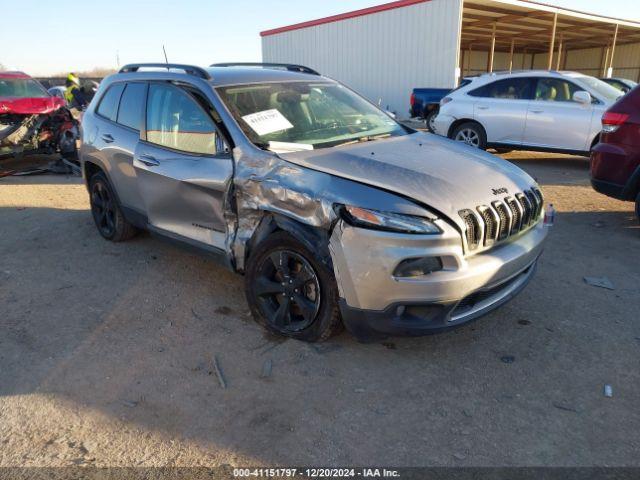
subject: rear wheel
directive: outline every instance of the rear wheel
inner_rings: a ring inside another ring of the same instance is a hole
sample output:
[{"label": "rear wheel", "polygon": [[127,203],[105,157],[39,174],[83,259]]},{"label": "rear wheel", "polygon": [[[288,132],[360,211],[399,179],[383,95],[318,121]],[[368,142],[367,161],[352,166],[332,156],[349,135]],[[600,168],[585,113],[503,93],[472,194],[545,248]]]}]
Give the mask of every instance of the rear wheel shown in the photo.
[{"label": "rear wheel", "polygon": [[298,241],[286,232],[277,232],[258,245],[248,260],[245,278],[245,292],[254,319],[269,330],[275,333],[305,341],[314,342],[326,340],[341,329],[342,323],[339,315],[337,286],[332,272]]},{"label": "rear wheel", "polygon": [[475,122],[466,122],[455,128],[451,136],[453,140],[461,142],[473,147],[485,150],[487,141],[484,129],[481,125]]},{"label": "rear wheel", "polygon": [[122,213],[112,189],[104,173],[100,171],[91,177],[89,184],[91,212],[99,232],[105,239],[115,242],[124,241],[134,236],[137,231],[134,226],[127,221]]}]

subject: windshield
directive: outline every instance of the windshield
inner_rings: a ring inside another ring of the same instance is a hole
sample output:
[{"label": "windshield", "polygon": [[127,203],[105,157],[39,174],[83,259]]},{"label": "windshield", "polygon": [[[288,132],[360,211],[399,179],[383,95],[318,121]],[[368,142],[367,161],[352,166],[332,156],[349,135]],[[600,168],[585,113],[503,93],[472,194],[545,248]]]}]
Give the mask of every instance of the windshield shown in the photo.
[{"label": "windshield", "polygon": [[597,94],[599,98],[608,102],[614,102],[622,95],[621,91],[614,87],[597,78],[588,76],[582,76],[577,78],[577,80],[586,85],[591,91],[591,92]]},{"label": "windshield", "polygon": [[396,136],[405,135],[409,132],[389,116],[347,88],[338,84],[323,82],[284,82],[222,87],[218,88],[220,96],[248,138],[259,147],[279,152],[318,149],[349,143],[374,140]]},{"label": "windshield", "polygon": [[637,83],[631,80],[625,80],[625,82],[615,79],[602,79],[603,81],[624,92],[626,92],[631,89],[637,85]]},{"label": "windshield", "polygon": [[33,79],[15,78],[0,78],[0,97],[38,98],[44,98],[49,96],[48,94],[40,84]]}]

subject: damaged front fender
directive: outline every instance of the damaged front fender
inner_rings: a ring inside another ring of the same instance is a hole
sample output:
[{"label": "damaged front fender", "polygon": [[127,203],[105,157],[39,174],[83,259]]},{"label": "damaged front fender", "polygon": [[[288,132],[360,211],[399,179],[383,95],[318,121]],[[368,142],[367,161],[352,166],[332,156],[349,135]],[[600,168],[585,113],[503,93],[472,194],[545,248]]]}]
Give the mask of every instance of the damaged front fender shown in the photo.
[{"label": "damaged front fender", "polygon": [[235,173],[234,178],[234,191],[235,215],[228,215],[228,230],[235,233],[228,243],[228,247],[237,270],[243,271],[246,260],[254,247],[276,228],[287,231],[306,244],[309,249],[319,253],[319,258],[329,266],[331,261],[328,247],[330,235],[338,217],[335,206],[344,204],[384,211],[423,216],[429,216],[428,212],[418,205],[402,197],[373,187],[291,163],[272,153],[250,148],[245,150],[238,147],[234,150]]}]

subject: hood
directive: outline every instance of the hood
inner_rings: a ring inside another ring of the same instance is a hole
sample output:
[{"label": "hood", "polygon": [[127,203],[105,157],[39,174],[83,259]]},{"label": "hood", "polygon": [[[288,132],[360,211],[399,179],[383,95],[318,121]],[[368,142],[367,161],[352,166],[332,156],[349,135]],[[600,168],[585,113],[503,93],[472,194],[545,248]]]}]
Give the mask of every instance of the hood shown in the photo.
[{"label": "hood", "polygon": [[36,114],[47,114],[55,111],[66,105],[63,99],[51,96],[49,97],[37,97],[31,98],[9,97],[0,97],[0,115],[5,114],[33,115]]},{"label": "hood", "polygon": [[[462,223],[458,210],[489,204],[499,198],[521,192],[535,185],[535,181],[521,169],[496,156],[448,139],[431,134],[419,132],[412,134],[388,139],[324,149],[281,154],[282,158],[295,164],[394,192],[413,199],[446,215],[458,224]],[[494,195],[493,190],[505,188],[509,194]]]}]

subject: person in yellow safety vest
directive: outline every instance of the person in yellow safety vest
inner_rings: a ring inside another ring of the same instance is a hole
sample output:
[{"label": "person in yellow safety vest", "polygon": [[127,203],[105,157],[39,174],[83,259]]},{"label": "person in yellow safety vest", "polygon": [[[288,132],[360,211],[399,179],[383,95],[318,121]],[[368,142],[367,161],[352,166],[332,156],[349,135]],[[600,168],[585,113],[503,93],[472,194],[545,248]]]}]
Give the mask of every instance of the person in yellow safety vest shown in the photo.
[{"label": "person in yellow safety vest", "polygon": [[69,73],[66,80],[66,84],[65,99],[69,108],[74,109],[81,110],[88,104],[85,97],[80,86],[80,81],[78,77],[73,73]]}]

